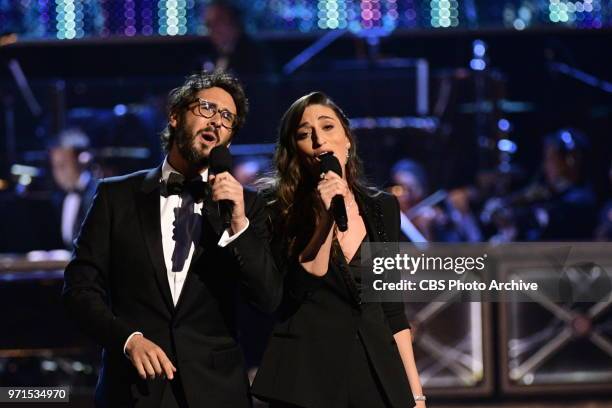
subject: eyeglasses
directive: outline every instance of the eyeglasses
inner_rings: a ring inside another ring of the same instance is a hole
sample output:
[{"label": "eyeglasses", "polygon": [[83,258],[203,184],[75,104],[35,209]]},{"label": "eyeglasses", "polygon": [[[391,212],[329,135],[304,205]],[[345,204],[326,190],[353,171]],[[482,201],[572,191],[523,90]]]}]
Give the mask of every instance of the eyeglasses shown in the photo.
[{"label": "eyeglasses", "polygon": [[228,110],[226,109],[220,110],[216,104],[200,98],[198,98],[189,105],[196,104],[193,113],[197,115],[208,119],[214,116],[219,112],[221,118],[221,122],[222,126],[228,129],[233,129],[236,124],[236,115]]}]

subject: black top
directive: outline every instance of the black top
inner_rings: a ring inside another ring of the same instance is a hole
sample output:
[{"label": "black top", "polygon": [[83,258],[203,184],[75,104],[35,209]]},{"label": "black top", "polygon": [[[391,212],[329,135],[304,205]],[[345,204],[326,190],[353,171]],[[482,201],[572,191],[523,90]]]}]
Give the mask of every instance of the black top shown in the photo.
[{"label": "black top", "polygon": [[[279,268],[285,277],[283,299],[278,314],[278,320],[253,385],[253,394],[261,399],[282,401],[308,408],[331,408],[342,388],[352,344],[358,334],[361,338],[372,367],[393,407],[412,407],[414,403],[403,365],[393,335],[409,327],[402,303],[363,303],[359,296],[359,258],[353,258],[348,265],[331,261],[327,273],[321,278],[308,273],[296,260],[287,259],[284,249],[286,238],[275,236],[272,242],[272,252]],[[399,237],[399,209],[397,201],[393,196],[383,193],[370,195],[355,194],[365,224],[369,241],[382,241],[397,242]],[[355,284],[354,291],[349,287]]]},{"label": "black top", "polygon": [[334,249],[337,253],[342,255],[336,262],[336,266],[342,273],[342,275],[348,290],[351,292],[352,296],[359,305],[363,304],[362,294],[363,290],[362,275],[363,273],[367,273],[368,268],[363,266],[361,263],[361,253],[363,246],[369,242],[368,235],[366,234],[352,258],[348,263],[342,251],[339,241],[335,237],[333,243]]},{"label": "black top", "polygon": [[369,242],[369,238],[366,232],[366,234],[353,258],[350,261],[348,265],[351,275],[355,282],[360,295],[363,290],[362,285],[362,274],[367,271],[363,271],[364,267],[361,263],[361,257],[362,247]]}]

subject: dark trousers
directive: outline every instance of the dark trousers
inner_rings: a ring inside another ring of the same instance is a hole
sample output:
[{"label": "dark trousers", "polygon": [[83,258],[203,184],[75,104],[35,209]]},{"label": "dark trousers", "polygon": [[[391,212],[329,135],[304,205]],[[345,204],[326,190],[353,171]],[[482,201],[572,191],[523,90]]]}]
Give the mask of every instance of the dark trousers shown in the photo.
[{"label": "dark trousers", "polygon": [[[333,406],[336,408],[392,408],[387,398],[381,383],[380,383],[368,358],[362,342],[357,335],[352,345],[349,363],[347,367],[344,386],[338,401]],[[278,401],[270,403],[270,408],[303,408],[296,405]]]},{"label": "dark trousers", "polygon": [[168,381],[163,392],[160,408],[188,408],[188,406],[184,392],[180,376],[179,377],[176,372],[173,381]]}]

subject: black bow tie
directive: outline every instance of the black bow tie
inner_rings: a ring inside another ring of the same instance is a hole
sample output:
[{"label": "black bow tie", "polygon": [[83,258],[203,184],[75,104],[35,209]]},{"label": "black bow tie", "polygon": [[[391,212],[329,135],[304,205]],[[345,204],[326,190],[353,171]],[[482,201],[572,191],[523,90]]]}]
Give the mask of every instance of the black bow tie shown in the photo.
[{"label": "black bow tie", "polygon": [[189,192],[196,202],[201,202],[209,196],[210,190],[208,183],[204,182],[200,177],[188,181],[187,182],[182,174],[171,172],[167,180],[163,182],[161,191],[163,196],[166,197],[173,195],[180,195],[184,192]]}]

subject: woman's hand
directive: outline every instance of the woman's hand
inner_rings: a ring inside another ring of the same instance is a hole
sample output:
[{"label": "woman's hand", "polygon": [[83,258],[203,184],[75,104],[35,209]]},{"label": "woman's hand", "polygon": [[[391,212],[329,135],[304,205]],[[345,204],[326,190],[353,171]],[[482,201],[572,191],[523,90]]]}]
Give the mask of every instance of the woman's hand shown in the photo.
[{"label": "woman's hand", "polygon": [[315,227],[313,235],[304,249],[299,256],[299,261],[304,269],[313,275],[321,277],[327,273],[329,264],[329,260],[333,235],[333,225],[334,221],[329,212],[332,200],[337,195],[348,196],[349,192],[347,183],[337,174],[330,171],[320,180],[317,186],[317,190],[320,198],[326,210],[319,217]]},{"label": "woman's hand", "polygon": [[326,211],[330,209],[332,200],[336,195],[340,195],[346,198],[349,196],[349,190],[348,185],[344,179],[343,179],[337,174],[332,171],[328,171],[320,181],[317,186],[318,193],[324,204]]}]

